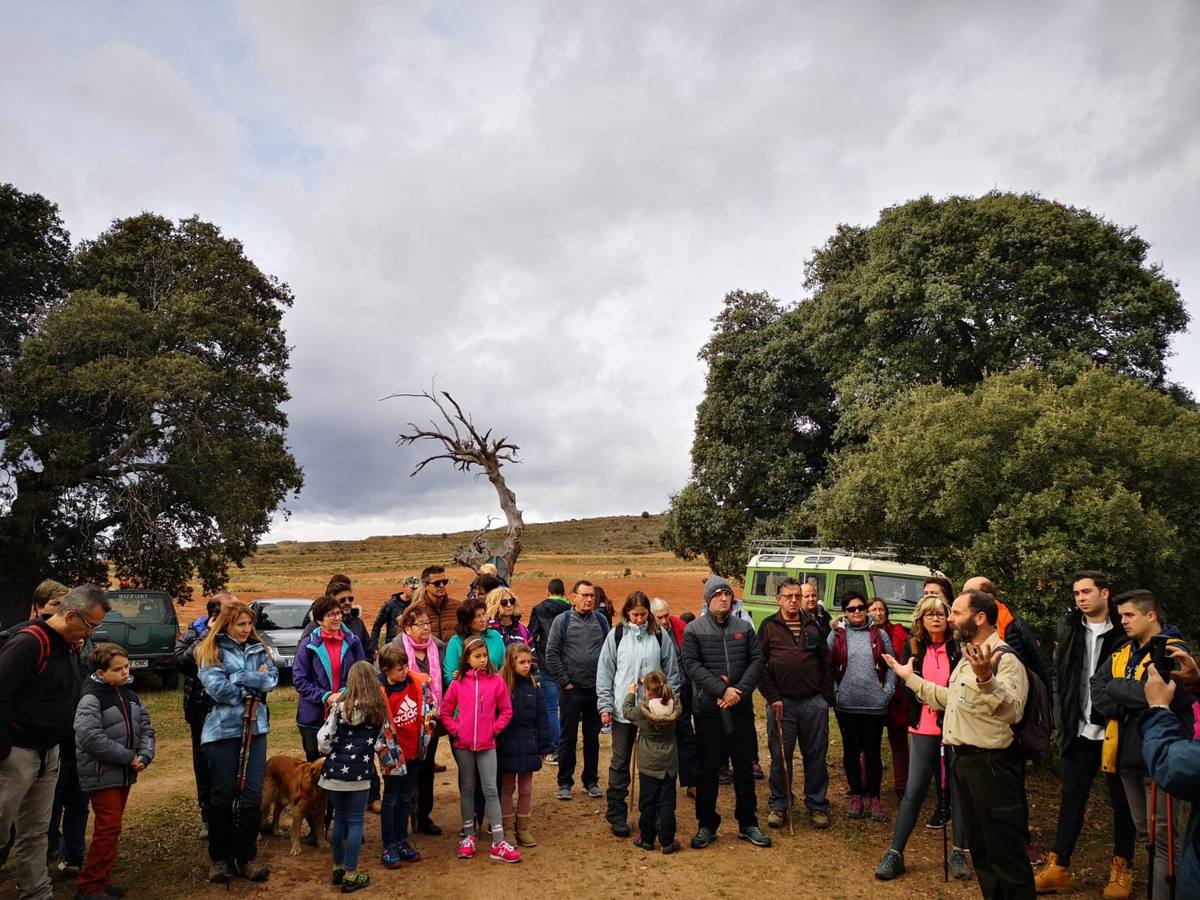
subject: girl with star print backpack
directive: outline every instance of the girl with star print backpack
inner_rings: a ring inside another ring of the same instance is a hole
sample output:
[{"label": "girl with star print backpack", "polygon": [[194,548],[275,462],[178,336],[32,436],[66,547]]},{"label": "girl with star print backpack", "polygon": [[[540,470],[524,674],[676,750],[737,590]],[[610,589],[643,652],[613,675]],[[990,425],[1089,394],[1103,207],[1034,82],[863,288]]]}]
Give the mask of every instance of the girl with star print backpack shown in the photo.
[{"label": "girl with star print backpack", "polygon": [[326,755],[318,784],[329,793],[334,816],[332,847],[334,865],[332,879],[344,894],[356,891],[369,884],[369,875],[358,870],[358,859],[363,837],[363,825],[378,737],[388,719],[388,708],[381,693],[374,668],[369,662],[358,661],[351,667],[341,696],[331,702],[328,716],[318,735],[318,749]]}]

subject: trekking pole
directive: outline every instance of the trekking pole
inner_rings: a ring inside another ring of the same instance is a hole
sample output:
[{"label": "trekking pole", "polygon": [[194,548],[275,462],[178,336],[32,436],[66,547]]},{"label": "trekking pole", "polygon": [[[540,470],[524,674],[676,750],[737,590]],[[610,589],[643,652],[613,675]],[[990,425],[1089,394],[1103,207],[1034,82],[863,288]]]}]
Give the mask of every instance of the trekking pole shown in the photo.
[{"label": "trekking pole", "polygon": [[635,806],[637,781],[638,777],[637,760],[637,741],[635,736],[633,742],[631,758],[630,800],[629,805],[631,809]]},{"label": "trekking pole", "polygon": [[787,798],[789,835],[794,837],[795,833],[794,827],[792,783],[793,776],[790,755],[785,751],[782,722],[780,716],[773,716],[775,724],[776,734],[778,741],[784,769],[785,776],[787,780]]},{"label": "trekking pole", "polygon": [[1174,820],[1173,797],[1170,793],[1166,791],[1167,839],[1167,875],[1168,893],[1170,900],[1175,900],[1176,892],[1176,879],[1174,847]]},{"label": "trekking pole", "polygon": [[942,801],[944,809],[940,810],[942,821],[942,838],[944,882],[948,882],[949,876],[947,838],[947,823],[951,806],[949,794],[949,784],[947,776],[945,753],[945,743],[939,738],[940,777],[942,790]]},{"label": "trekking pole", "polygon": [[239,756],[232,818],[233,832],[235,836],[240,834],[242,797],[247,781],[250,752],[259,699],[256,695],[251,693],[244,698]]},{"label": "trekking pole", "polygon": [[1150,796],[1148,814],[1148,859],[1147,896],[1148,900],[1153,900],[1154,890],[1154,873],[1156,857],[1157,801],[1158,786],[1153,781],[1150,786]]}]

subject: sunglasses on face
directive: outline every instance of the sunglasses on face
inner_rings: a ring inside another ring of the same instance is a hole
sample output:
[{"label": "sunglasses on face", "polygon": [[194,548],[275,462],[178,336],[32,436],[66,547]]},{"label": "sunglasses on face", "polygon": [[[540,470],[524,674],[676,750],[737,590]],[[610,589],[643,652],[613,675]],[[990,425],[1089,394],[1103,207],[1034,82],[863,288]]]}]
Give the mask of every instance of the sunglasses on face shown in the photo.
[{"label": "sunglasses on face", "polygon": [[848,613],[853,613],[864,612],[867,607],[860,605],[854,606],[849,606],[844,609]]},{"label": "sunglasses on face", "polygon": [[429,583],[435,586],[442,587],[448,586],[449,579],[440,579]]},{"label": "sunglasses on face", "polygon": [[505,598],[501,599],[499,605],[502,607],[511,607],[516,605],[516,601],[512,598]]}]

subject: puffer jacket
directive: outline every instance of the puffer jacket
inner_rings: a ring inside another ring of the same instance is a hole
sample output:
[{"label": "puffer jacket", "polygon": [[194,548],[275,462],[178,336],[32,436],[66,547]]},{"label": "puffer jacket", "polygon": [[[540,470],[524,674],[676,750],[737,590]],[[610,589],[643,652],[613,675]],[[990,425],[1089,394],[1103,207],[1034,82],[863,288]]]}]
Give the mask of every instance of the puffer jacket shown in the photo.
[{"label": "puffer jacket", "polygon": [[1060,753],[1065,753],[1072,740],[1077,736],[1083,713],[1083,686],[1109,659],[1113,653],[1127,641],[1115,604],[1110,603],[1110,619],[1113,627],[1101,637],[1096,660],[1096,670],[1084,672],[1085,650],[1083,615],[1077,608],[1069,610],[1059,621],[1053,664],[1055,680],[1053,695],[1053,714]]},{"label": "puffer jacket", "polygon": [[556,749],[552,742],[547,710],[541,688],[530,678],[517,676],[511,694],[512,718],[497,738],[498,768],[500,772],[522,773],[539,771],[542,766],[542,757]]},{"label": "puffer jacket", "polygon": [[[693,711],[697,716],[718,717],[725,711],[737,716],[753,716],[753,693],[759,683],[763,670],[763,660],[760,643],[750,620],[730,616],[721,624],[711,615],[704,615],[689,623],[685,629],[681,654],[683,671],[693,687]],[[728,711],[720,710],[716,703],[730,685],[742,691],[742,700]],[[729,682],[721,680],[724,675]]]},{"label": "puffer jacket", "polygon": [[[464,641],[460,635],[456,634],[447,643],[442,659],[443,671],[443,683],[448,684],[454,679],[461,660]],[[506,646],[501,633],[488,626],[480,636],[484,641],[492,665],[498,670],[502,667],[506,650]]]},{"label": "puffer jacket", "polygon": [[[265,695],[275,688],[278,682],[278,671],[264,644],[249,641],[243,646],[224,633],[216,638],[220,654],[220,664],[212,666],[201,666],[198,677],[215,704],[205,719],[201,739],[201,744],[241,737],[244,702],[250,691]],[[258,706],[253,735],[267,734],[269,730],[269,712],[264,701]],[[264,665],[266,670],[258,671]]]},{"label": "puffer jacket", "polygon": [[638,728],[638,771],[650,777],[661,779],[675,776],[679,769],[676,723],[682,713],[682,705],[675,698],[668,702],[650,699],[638,703],[634,694],[626,692],[622,707],[623,716]]},{"label": "puffer jacket", "polygon": [[639,625],[626,622],[614,626],[605,638],[597,664],[596,687],[598,712],[613,714],[618,721],[627,724],[623,711],[623,702],[618,704],[618,698],[622,698],[631,683],[639,682],[638,700],[644,699],[644,691],[640,685],[641,678],[650,671],[659,671],[665,675],[673,693],[678,694],[681,688],[681,675],[674,643],[671,636],[661,632],[651,633],[648,624]]},{"label": "puffer jacket", "polygon": [[85,687],[75,714],[75,743],[79,782],[82,790],[88,793],[105,789],[126,787],[136,782],[138,773],[131,767],[139,756],[147,765],[153,760],[155,751],[155,734],[147,711],[139,696],[127,686],[114,687],[93,675]]},{"label": "puffer jacket", "polygon": [[[319,628],[300,640],[293,666],[293,682],[298,695],[296,723],[303,726],[320,727],[326,720],[326,702],[331,695],[333,682],[330,656],[324,645],[322,634]],[[345,686],[349,670],[354,663],[365,658],[365,652],[359,638],[343,623],[341,630],[342,637],[338,685]]]},{"label": "puffer jacket", "polygon": [[505,683],[499,675],[485,673],[472,669],[461,679],[455,679],[445,691],[441,721],[453,741],[453,747],[475,751],[495,749],[497,736],[507,726],[513,715],[512,703]]}]

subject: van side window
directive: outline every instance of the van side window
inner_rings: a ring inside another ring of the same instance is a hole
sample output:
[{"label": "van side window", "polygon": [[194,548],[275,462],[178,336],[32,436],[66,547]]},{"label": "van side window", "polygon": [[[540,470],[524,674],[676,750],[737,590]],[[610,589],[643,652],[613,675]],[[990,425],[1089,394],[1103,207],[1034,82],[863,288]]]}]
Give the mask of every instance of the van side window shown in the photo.
[{"label": "van side window", "polygon": [[757,571],[755,575],[752,593],[757,596],[764,596],[772,598],[776,597],[778,585],[790,575],[787,571]]},{"label": "van side window", "polygon": [[840,610],[844,596],[851,591],[856,590],[868,597],[865,577],[860,574],[838,574],[835,583],[835,602]]}]

